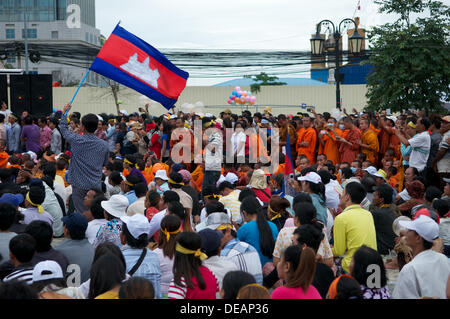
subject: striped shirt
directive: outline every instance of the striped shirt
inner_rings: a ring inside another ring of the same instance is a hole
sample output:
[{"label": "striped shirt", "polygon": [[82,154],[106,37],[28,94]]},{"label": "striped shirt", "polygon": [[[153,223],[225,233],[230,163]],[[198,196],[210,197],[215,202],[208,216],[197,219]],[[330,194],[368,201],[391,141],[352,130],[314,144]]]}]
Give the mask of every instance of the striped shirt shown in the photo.
[{"label": "striped shirt", "polygon": [[174,279],[170,282],[168,294],[168,299],[216,299],[216,293],[220,291],[219,285],[218,281],[212,272],[207,268],[203,266],[200,266],[199,269],[202,275],[206,285],[206,289],[202,290],[198,287],[196,278],[192,278],[195,288],[187,288],[184,277],[181,277],[181,281],[182,285],[180,286],[175,283]]},{"label": "striped shirt", "polygon": [[221,197],[219,200],[229,212],[231,212],[232,221],[238,224],[242,224],[243,222],[243,218],[240,211],[240,207],[241,203],[238,199],[239,197],[239,193],[235,191],[232,192],[226,196]]},{"label": "striped shirt", "polygon": [[33,271],[34,267],[27,264],[28,265],[23,265],[19,266],[20,268],[15,270],[10,274],[3,279],[3,282],[10,282],[14,280],[15,280],[26,283],[26,284],[31,285],[33,282]]},{"label": "striped shirt", "polygon": [[78,135],[69,130],[66,116],[63,116],[60,122],[61,135],[70,143],[72,150],[72,154],[67,181],[73,186],[83,190],[96,189],[101,189],[103,168],[109,161],[109,154],[108,143],[100,139],[93,134],[88,134]]},{"label": "striped shirt", "polygon": [[262,284],[263,280],[262,268],[260,259],[257,250],[252,246],[246,242],[242,242],[235,238],[228,242],[225,246],[221,251],[220,256],[235,263],[239,270],[249,273],[254,276],[255,280],[258,284]]}]

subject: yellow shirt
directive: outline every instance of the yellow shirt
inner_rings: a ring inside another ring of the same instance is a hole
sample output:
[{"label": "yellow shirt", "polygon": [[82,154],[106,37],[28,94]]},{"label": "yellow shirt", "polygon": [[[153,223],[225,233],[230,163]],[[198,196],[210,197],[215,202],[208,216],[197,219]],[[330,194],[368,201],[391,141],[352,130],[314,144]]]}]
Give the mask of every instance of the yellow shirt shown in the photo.
[{"label": "yellow shirt", "polygon": [[345,255],[342,261],[342,266],[345,271],[349,273],[349,266],[355,251],[363,245],[365,245],[373,249],[377,250],[376,233],[372,214],[358,205],[351,205],[335,218],[334,227],[334,246],[332,250],[335,257],[339,257]]},{"label": "yellow shirt", "polygon": [[119,299],[118,294],[117,292],[110,290],[96,297],[95,299]]}]

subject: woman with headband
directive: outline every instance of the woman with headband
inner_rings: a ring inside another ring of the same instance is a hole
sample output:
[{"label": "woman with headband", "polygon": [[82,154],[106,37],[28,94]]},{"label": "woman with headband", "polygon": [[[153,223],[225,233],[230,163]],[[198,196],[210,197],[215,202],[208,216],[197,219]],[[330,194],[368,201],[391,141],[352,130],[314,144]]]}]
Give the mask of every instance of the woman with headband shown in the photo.
[{"label": "woman with headband", "polygon": [[172,272],[174,260],[176,240],[176,236],[181,232],[181,221],[179,217],[175,215],[166,215],[161,222],[161,227],[160,234],[158,240],[158,247],[154,251],[157,255],[159,259],[160,263],[161,271],[161,290],[162,298],[166,299],[168,294],[169,285],[173,278],[173,272]]},{"label": "woman with headband", "polygon": [[33,221],[38,220],[44,221],[48,223],[53,227],[53,217],[49,213],[45,211],[42,205],[45,199],[45,191],[42,187],[33,186],[27,194],[25,199],[25,204],[26,210],[21,213],[24,215],[24,224],[29,224]]},{"label": "woman with headband", "polygon": [[176,242],[175,253],[173,269],[174,279],[171,281],[168,294],[168,299],[216,299],[216,293],[219,292],[219,284],[213,273],[207,268],[202,265],[202,261],[208,257],[201,251],[202,241],[200,235],[193,232],[183,232],[177,235]]},{"label": "woman with headband", "polygon": [[137,164],[137,161],[135,157],[131,155],[127,155],[124,160],[123,164],[124,168],[128,173],[127,175],[124,171],[124,175],[125,177],[132,174],[139,176],[142,182],[146,184],[148,184],[144,176],[139,168]]}]

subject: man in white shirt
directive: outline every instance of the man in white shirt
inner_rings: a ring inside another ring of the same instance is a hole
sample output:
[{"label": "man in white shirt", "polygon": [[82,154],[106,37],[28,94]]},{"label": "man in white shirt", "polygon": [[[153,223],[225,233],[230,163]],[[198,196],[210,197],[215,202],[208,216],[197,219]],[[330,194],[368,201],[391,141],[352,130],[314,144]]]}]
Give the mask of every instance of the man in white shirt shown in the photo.
[{"label": "man in white shirt", "polygon": [[88,222],[88,226],[86,230],[86,237],[91,244],[93,244],[99,230],[101,226],[107,223],[107,221],[104,216],[104,210],[101,205],[101,202],[107,200],[105,196],[99,195],[92,200],[90,205],[89,210],[94,219]]},{"label": "man in white shirt", "polygon": [[216,184],[220,177],[221,173],[223,158],[223,137],[222,132],[215,128],[214,129],[215,122],[210,118],[206,117],[202,119],[203,130],[202,133],[206,133],[207,136],[203,137],[203,140],[205,147],[206,152],[204,162],[205,160],[205,170],[204,177],[202,185],[202,194],[205,187],[209,185],[216,185]]},{"label": "man in white shirt", "polygon": [[431,250],[434,241],[439,235],[439,226],[434,220],[427,216],[423,215],[412,221],[400,221],[400,226],[407,229],[406,240],[406,244],[412,248],[413,259],[403,267],[399,274],[393,293],[393,299],[417,299],[423,297],[436,297],[442,299],[446,299],[446,290],[447,280],[450,274],[450,261],[445,255]]},{"label": "man in white shirt", "polygon": [[409,167],[416,167],[419,172],[423,172],[425,170],[429,155],[431,146],[431,138],[428,129],[431,125],[430,121],[426,118],[419,118],[416,124],[410,122],[407,124],[410,128],[415,129],[417,134],[412,137],[413,138],[408,139],[402,134],[397,130],[395,130],[395,135],[399,138],[400,142],[406,146],[411,145],[412,149],[409,161]]}]

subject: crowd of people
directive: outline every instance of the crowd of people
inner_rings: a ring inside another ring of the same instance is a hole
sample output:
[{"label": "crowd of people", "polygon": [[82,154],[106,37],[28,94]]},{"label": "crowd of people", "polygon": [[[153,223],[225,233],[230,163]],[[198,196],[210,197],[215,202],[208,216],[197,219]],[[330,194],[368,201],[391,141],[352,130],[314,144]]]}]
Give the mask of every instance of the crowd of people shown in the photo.
[{"label": "crowd of people", "polygon": [[[450,298],[450,116],[413,111],[393,116],[381,113],[359,111],[317,114],[313,108],[307,113],[273,115],[269,107],[262,112],[234,114],[229,108],[216,117],[212,114],[173,112],[157,116],[148,112],[148,105],[132,115],[123,110],[117,115],[71,113],[71,104],[47,116],[37,117],[27,112],[14,115],[2,101],[0,115],[0,299],[350,299],[389,299]],[[388,271],[398,272],[398,278],[389,278]],[[195,132],[201,132],[201,141],[196,140]],[[279,155],[274,167],[273,152]]]}]

